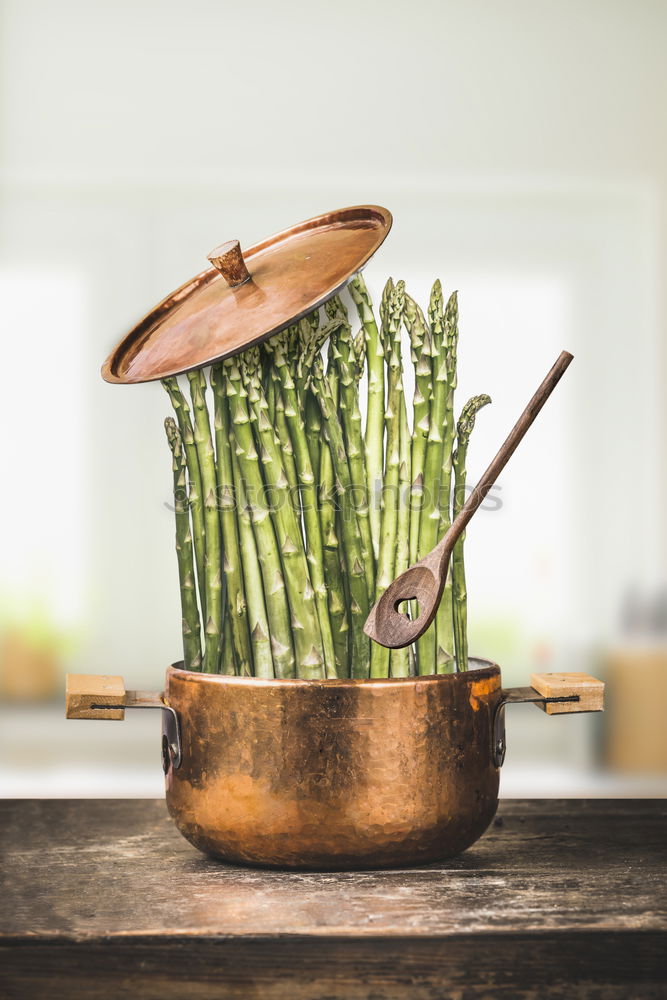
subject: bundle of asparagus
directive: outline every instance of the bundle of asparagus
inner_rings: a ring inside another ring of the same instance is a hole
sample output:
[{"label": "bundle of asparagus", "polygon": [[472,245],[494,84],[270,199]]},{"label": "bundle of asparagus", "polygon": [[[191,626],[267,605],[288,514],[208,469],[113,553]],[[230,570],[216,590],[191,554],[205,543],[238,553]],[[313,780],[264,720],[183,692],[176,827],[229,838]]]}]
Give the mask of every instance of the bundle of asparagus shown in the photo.
[{"label": "bundle of asparagus", "polygon": [[[467,446],[478,410],[490,401],[489,396],[473,396],[454,423],[458,330],[457,293],[445,303],[439,280],[434,283],[426,316],[401,283],[386,282],[377,323],[364,279],[358,275],[348,287],[362,328],[354,334],[346,306],[338,296],[326,303],[324,318],[317,311],[260,345],[210,368],[188,373],[189,397],[175,377],[163,381],[177,417],[164,421],[172,456],[176,539],[182,607],[184,659],[186,669],[267,678],[361,678],[443,673],[467,669],[467,620],[463,538],[456,545],[445,595],[434,624],[412,648],[393,650],[369,642],[362,629],[370,608],[396,575],[429,552],[446,530],[464,500]],[[408,330],[415,381],[411,421],[403,383],[402,328]],[[364,374],[367,397],[365,429],[360,402]]]}]

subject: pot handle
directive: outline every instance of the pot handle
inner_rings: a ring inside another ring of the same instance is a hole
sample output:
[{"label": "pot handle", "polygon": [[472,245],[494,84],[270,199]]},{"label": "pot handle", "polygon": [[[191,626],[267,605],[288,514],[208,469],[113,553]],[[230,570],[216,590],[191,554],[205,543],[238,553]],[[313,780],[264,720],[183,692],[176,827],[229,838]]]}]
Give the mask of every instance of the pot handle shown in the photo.
[{"label": "pot handle", "polygon": [[604,711],[604,683],[586,673],[572,673],[536,673],[531,675],[531,686],[502,689],[500,698],[496,706],[493,718],[493,759],[496,767],[501,767],[504,761],[506,750],[504,711],[506,703],[532,703],[549,715],[571,713],[582,713]]},{"label": "pot handle", "polygon": [[66,674],[66,718],[71,719],[99,719],[124,721],[126,707],[165,707],[161,693],[127,690],[123,677],[115,675]]},{"label": "pot handle", "polygon": [[162,693],[126,689],[124,679],[117,675],[66,674],[66,719],[124,720],[126,708],[157,708],[162,710],[163,730],[162,748],[163,766],[166,774],[170,765],[175,769],[181,765],[182,753],[180,722],[176,710],[166,703]]}]

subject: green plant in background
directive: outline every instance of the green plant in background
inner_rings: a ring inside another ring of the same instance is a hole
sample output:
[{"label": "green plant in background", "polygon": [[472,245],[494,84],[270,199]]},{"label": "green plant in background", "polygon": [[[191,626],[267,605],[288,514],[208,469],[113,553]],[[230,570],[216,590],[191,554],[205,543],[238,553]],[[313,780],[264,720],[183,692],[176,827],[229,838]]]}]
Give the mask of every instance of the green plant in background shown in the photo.
[{"label": "green plant in background", "polygon": [[[467,603],[462,538],[455,549],[445,595],[435,622],[413,648],[391,651],[369,641],[362,630],[370,608],[394,577],[429,552],[451,523],[462,504],[468,443],[478,410],[490,401],[488,396],[473,396],[454,423],[454,396],[457,380],[458,306],[455,292],[445,303],[439,280],[434,283],[426,316],[401,283],[386,282],[377,321],[364,279],[359,275],[348,286],[361,328],[354,333],[346,305],[337,295],[325,304],[326,319],[317,311],[262,344],[212,367],[188,374],[190,402],[176,377],[163,382],[176,414],[164,422],[172,455],[176,542],[182,605],[184,662],[189,669],[250,676],[316,678],[405,676],[467,669]],[[402,329],[407,329],[416,382],[413,398],[405,399]],[[209,386],[214,404],[206,402]]]},{"label": "green plant in background", "polygon": [[50,606],[50,601],[41,595],[14,592],[0,592],[0,699],[23,701],[42,701],[59,696],[66,661],[80,649],[84,637],[80,628],[64,626],[58,622]]}]

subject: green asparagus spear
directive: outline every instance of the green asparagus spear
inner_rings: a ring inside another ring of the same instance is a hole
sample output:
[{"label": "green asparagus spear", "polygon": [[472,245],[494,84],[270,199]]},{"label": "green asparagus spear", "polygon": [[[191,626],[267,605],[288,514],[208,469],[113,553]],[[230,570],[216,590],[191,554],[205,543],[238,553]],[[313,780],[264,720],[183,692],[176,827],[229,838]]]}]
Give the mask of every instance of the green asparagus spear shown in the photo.
[{"label": "green asparagus spear", "polygon": [[319,510],[323,543],[323,562],[327,587],[328,607],[331,625],[336,671],[338,677],[349,677],[351,669],[349,595],[344,576],[344,562],[336,526],[336,509],[338,505],[338,498],[334,483],[333,464],[329,447],[326,441],[321,449],[320,464],[320,483],[318,493]]},{"label": "green asparagus spear", "polygon": [[[315,598],[322,641],[325,677],[337,677],[337,669],[328,594],[324,570],[324,548],[322,534],[322,526],[319,514],[318,490],[314,471],[312,467],[302,410],[293,373],[288,360],[288,339],[283,332],[267,342],[266,349],[272,355],[277,394],[281,395],[286,425],[294,456],[305,535],[306,552]],[[330,583],[330,587],[337,583],[334,578]]]},{"label": "green asparagus spear", "polygon": [[[382,339],[385,347],[388,376],[385,417],[386,431],[386,446],[381,529],[375,596],[377,600],[394,579],[399,513],[400,434],[403,399],[402,370],[400,335],[404,305],[404,292],[403,283],[399,282],[395,289],[392,282],[387,284],[382,302],[383,328]],[[381,677],[389,675],[390,653],[387,648],[374,643],[371,650],[371,677]]]},{"label": "green asparagus spear", "polygon": [[186,464],[180,433],[173,418],[165,419],[165,429],[172,456],[174,503],[176,526],[176,541],[182,612],[182,627],[185,669],[201,671],[202,658],[200,636],[201,629],[196,596],[192,538],[191,534],[186,482]]},{"label": "green asparagus spear", "polygon": [[271,362],[271,353],[265,344],[263,354],[267,374],[266,391],[267,413],[270,423],[275,429],[275,437],[281,453],[282,461],[290,489],[295,496],[298,489],[298,478],[294,453],[291,437],[286,421],[284,401],[280,388],[279,376]]},{"label": "green asparagus spear", "polygon": [[[264,594],[264,587],[252,520],[252,512],[246,495],[244,482],[240,472],[239,461],[234,434],[230,429],[230,453],[235,496],[239,518],[239,539],[248,613],[248,621],[252,653],[253,675],[261,678],[270,679],[277,675],[274,671],[270,630]],[[224,378],[221,387],[224,389]]]},{"label": "green asparagus spear", "polygon": [[[444,341],[443,345],[447,374],[446,400],[439,502],[440,518],[437,537],[443,537],[451,523],[450,513],[452,468],[452,457],[455,433],[454,412],[454,395],[457,383],[458,307],[457,293],[453,292],[447,304],[444,316]],[[437,655],[436,653],[437,673],[450,673],[455,667],[455,654],[452,609],[452,570],[451,564],[435,623]]]},{"label": "green asparagus spear", "polygon": [[214,421],[217,463],[218,503],[227,596],[226,617],[230,618],[230,629],[238,667],[238,673],[243,676],[252,675],[252,657],[238,528],[238,513],[234,485],[230,440],[230,420],[224,390],[222,372],[217,365],[211,368],[210,381],[214,396]]},{"label": "green asparagus spear", "polygon": [[[457,671],[464,671],[468,669],[467,616],[467,596],[464,561],[465,532],[455,544],[452,557],[453,614],[456,666]],[[476,416],[480,409],[491,402],[490,396],[482,394],[471,398],[465,405],[457,423],[457,438],[453,461],[455,483],[454,487],[453,516],[457,516],[465,501],[466,459],[470,435],[474,427]]]},{"label": "green asparagus spear", "polygon": [[409,559],[410,565],[418,560],[420,516],[424,499],[424,459],[430,426],[429,418],[432,393],[432,367],[431,334],[420,308],[410,297],[406,296],[404,320],[410,336],[411,348],[411,357],[415,372],[415,389],[413,397],[413,423],[411,453],[411,485],[410,498]]},{"label": "green asparagus spear", "polygon": [[[352,667],[351,636],[352,619],[350,614],[351,602],[349,580],[345,558],[344,542],[346,535],[342,505],[342,486],[335,473],[331,447],[323,432],[320,406],[311,390],[307,397],[318,409],[320,421],[320,429],[323,439],[320,449],[320,488],[319,495],[326,563],[326,573],[335,583],[335,591],[330,596],[330,615],[334,632],[336,667],[339,676],[350,676]],[[332,406],[340,421],[340,374],[338,366],[340,359],[337,343],[337,322],[329,325],[333,335],[329,336],[325,379],[329,392]],[[322,330],[313,326],[307,332],[316,347],[323,342]]]},{"label": "green asparagus spear", "polygon": [[331,453],[336,494],[340,500],[340,538],[349,592],[350,634],[350,654],[352,675],[356,677],[368,676],[369,654],[369,642],[362,629],[370,608],[363,561],[363,549],[352,492],[352,483],[343,436],[328,382],[324,375],[319,349],[320,341],[330,334],[332,327],[322,328],[317,339],[304,339],[301,346],[300,369],[306,376],[305,381],[317,400],[321,412],[323,431]]},{"label": "green asparagus spear", "polygon": [[289,354],[296,359],[294,374],[295,386],[304,420],[308,445],[313,471],[317,476],[320,466],[320,454],[322,442],[322,422],[319,404],[307,387],[308,377],[308,366],[303,364],[300,355],[303,343],[310,343],[319,325],[319,311],[316,311],[287,329],[286,348]]},{"label": "green asparagus spear", "polygon": [[202,481],[189,406],[176,377],[163,379],[162,384],[169,396],[176,415],[186,459],[189,482],[189,507],[192,520],[192,531],[197,572],[197,578],[202,620],[206,622],[205,559],[205,536]]},{"label": "green asparagus spear", "polygon": [[224,362],[224,386],[228,401],[240,473],[244,485],[247,503],[250,508],[257,550],[261,567],[265,601],[270,631],[271,649],[276,676],[281,678],[296,676],[296,663],[293,650],[289,608],[279,549],[267,502],[265,486],[259,464],[259,458],[252,431],[246,391],[242,381],[238,358],[231,358]]},{"label": "green asparagus spear", "polygon": [[321,634],[315,601],[315,593],[311,579],[300,526],[294,508],[294,498],[291,494],[280,449],[276,443],[274,432],[268,417],[266,400],[258,374],[259,351],[250,349],[243,355],[242,374],[255,422],[256,443],[259,448],[266,485],[270,488],[272,514],[279,542],[283,572],[290,609],[296,659],[297,676],[306,679],[322,678],[324,658]]},{"label": "green asparagus spear", "polygon": [[338,409],[344,437],[353,492],[352,500],[356,513],[362,545],[363,561],[369,601],[373,602],[375,591],[375,563],[367,495],[367,481],[364,440],[362,433],[362,419],[359,404],[359,374],[357,357],[345,307],[337,295],[325,304],[325,312],[337,325],[330,338],[330,344],[335,345],[336,366],[338,377]]},{"label": "green asparagus spear", "polygon": [[[237,659],[236,650],[232,636],[231,621],[231,615],[223,613],[223,621],[222,640],[220,653],[219,670],[219,674],[235,676],[240,674],[240,669],[237,664]],[[223,609],[225,605],[225,601],[223,598]]]},{"label": "green asparagus spear", "polygon": [[206,382],[203,371],[188,372],[194,415],[194,434],[201,473],[204,507],[205,541],[205,583],[206,597],[205,642],[203,670],[208,673],[218,672],[222,633],[222,574],[220,528],[217,504],[217,478],[215,464],[215,456],[208,412],[205,396]]},{"label": "green asparagus spear", "polygon": [[[418,558],[423,558],[437,543],[440,514],[439,505],[440,484],[443,444],[443,433],[447,396],[447,368],[443,352],[444,320],[442,292],[440,282],[436,280],[432,289],[429,307],[429,315],[431,334],[430,355],[432,363],[432,394],[429,421],[429,429],[424,460],[424,502],[420,517]],[[435,629],[431,627],[417,641],[418,670],[421,675],[436,673],[436,638]]]},{"label": "green asparagus spear", "polygon": [[367,417],[365,435],[366,467],[366,480],[371,534],[375,561],[378,561],[381,524],[381,498],[384,468],[385,372],[384,348],[373,312],[372,302],[363,278],[359,273],[350,283],[349,289],[365,333],[368,374],[367,401]]},{"label": "green asparagus spear", "polygon": [[[398,510],[396,554],[394,568],[394,577],[398,575],[408,568],[409,562],[410,503],[411,489],[411,436],[408,423],[405,399],[401,384],[398,392],[399,414],[399,443]],[[391,650],[390,667],[392,676],[408,676],[410,671],[411,647]]]}]

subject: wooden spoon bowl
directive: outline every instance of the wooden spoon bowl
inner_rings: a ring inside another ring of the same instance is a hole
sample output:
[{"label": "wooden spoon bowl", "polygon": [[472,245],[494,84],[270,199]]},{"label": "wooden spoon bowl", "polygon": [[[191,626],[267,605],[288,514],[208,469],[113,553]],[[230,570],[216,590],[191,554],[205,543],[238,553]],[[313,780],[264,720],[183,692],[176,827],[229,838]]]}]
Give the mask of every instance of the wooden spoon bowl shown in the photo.
[{"label": "wooden spoon bowl", "polygon": [[[429,626],[435,617],[444,586],[449,558],[449,551],[443,573],[441,566],[441,558],[437,559],[437,566],[433,569],[430,564],[433,554],[425,560],[408,568],[392,586],[386,590],[372,609],[366,621],[364,631],[373,639],[378,634],[382,635],[377,641],[390,648],[397,648],[414,642]],[[419,611],[418,617],[411,619],[400,607],[410,601],[416,601]],[[377,633],[377,621],[382,623],[381,633]],[[400,587],[395,586],[400,582]]]}]

